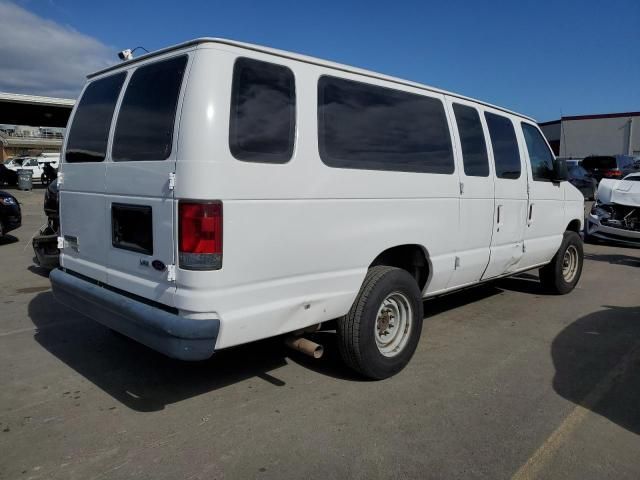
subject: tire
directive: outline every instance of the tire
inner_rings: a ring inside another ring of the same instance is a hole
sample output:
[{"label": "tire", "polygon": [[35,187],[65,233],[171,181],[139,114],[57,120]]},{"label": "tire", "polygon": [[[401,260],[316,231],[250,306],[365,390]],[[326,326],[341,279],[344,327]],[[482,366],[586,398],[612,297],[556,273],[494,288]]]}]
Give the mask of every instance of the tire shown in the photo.
[{"label": "tire", "polygon": [[540,269],[539,274],[542,285],[551,292],[562,295],[569,293],[574,289],[580,278],[584,261],[583,243],[579,235],[575,232],[571,231],[566,231],[561,246],[552,259],[550,263]]},{"label": "tire", "polygon": [[0,219],[0,238],[2,238],[5,234],[5,229],[4,225]]},{"label": "tire", "polygon": [[[421,293],[415,279],[406,271],[398,268],[386,266],[376,266],[369,269],[359,293],[347,315],[339,319],[337,332],[340,354],[344,362],[351,368],[368,378],[379,380],[393,376],[406,366],[415,352],[422,331],[423,311]],[[383,311],[383,300],[387,307]]]}]

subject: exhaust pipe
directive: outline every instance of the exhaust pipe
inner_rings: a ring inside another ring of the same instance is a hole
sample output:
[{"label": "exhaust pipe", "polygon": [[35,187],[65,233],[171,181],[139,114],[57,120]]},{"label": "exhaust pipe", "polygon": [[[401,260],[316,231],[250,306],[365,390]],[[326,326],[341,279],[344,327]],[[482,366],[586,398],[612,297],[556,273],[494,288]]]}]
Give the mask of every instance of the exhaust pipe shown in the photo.
[{"label": "exhaust pipe", "polygon": [[307,339],[300,337],[290,336],[285,339],[285,343],[288,347],[292,349],[300,352],[317,359],[321,358],[323,354],[323,346]]}]

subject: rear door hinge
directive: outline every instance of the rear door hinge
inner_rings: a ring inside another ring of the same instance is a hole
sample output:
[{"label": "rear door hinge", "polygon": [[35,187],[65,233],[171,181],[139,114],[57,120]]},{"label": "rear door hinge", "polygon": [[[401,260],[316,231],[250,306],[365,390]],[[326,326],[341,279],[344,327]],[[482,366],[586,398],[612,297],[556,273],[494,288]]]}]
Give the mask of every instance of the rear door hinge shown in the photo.
[{"label": "rear door hinge", "polygon": [[169,175],[169,180],[168,187],[170,191],[173,191],[175,188],[175,172],[170,172]]},{"label": "rear door hinge", "polygon": [[460,266],[460,257],[456,256],[455,258],[454,265],[454,269],[458,269]]},{"label": "rear door hinge", "polygon": [[464,184],[463,182],[459,182],[459,185],[460,195],[463,195],[464,191]]},{"label": "rear door hinge", "polygon": [[172,282],[176,281],[176,268],[174,264],[170,264],[172,265],[167,265],[167,281]]}]

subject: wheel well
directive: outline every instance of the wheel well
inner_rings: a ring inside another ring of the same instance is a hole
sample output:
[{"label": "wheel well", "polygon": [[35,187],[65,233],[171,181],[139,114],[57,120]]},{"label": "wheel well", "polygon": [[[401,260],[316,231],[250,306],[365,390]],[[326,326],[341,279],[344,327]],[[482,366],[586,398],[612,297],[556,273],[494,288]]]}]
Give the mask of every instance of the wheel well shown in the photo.
[{"label": "wheel well", "polygon": [[573,219],[568,225],[566,229],[566,231],[573,231],[577,233],[581,232],[580,231],[580,228],[581,224],[579,219]]},{"label": "wheel well", "polygon": [[370,265],[369,268],[379,265],[383,265],[397,267],[405,270],[415,278],[421,291],[426,284],[429,276],[429,264],[423,247],[415,244],[408,244],[393,247],[386,250],[379,254]]}]

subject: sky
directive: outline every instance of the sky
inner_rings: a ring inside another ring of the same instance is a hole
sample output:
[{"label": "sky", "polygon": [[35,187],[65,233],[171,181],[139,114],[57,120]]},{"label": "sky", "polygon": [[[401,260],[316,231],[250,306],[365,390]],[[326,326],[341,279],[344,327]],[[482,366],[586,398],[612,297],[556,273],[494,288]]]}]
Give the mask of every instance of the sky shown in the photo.
[{"label": "sky", "polygon": [[76,98],[87,74],[118,61],[116,52],[141,45],[150,51],[201,36],[215,36],[264,45],[331,60],[427,84],[509,108],[545,122],[566,115],[640,111],[640,0],[530,1],[526,0],[371,1],[326,0],[319,2],[265,0],[201,1],[157,1],[0,0],[0,91]]}]

